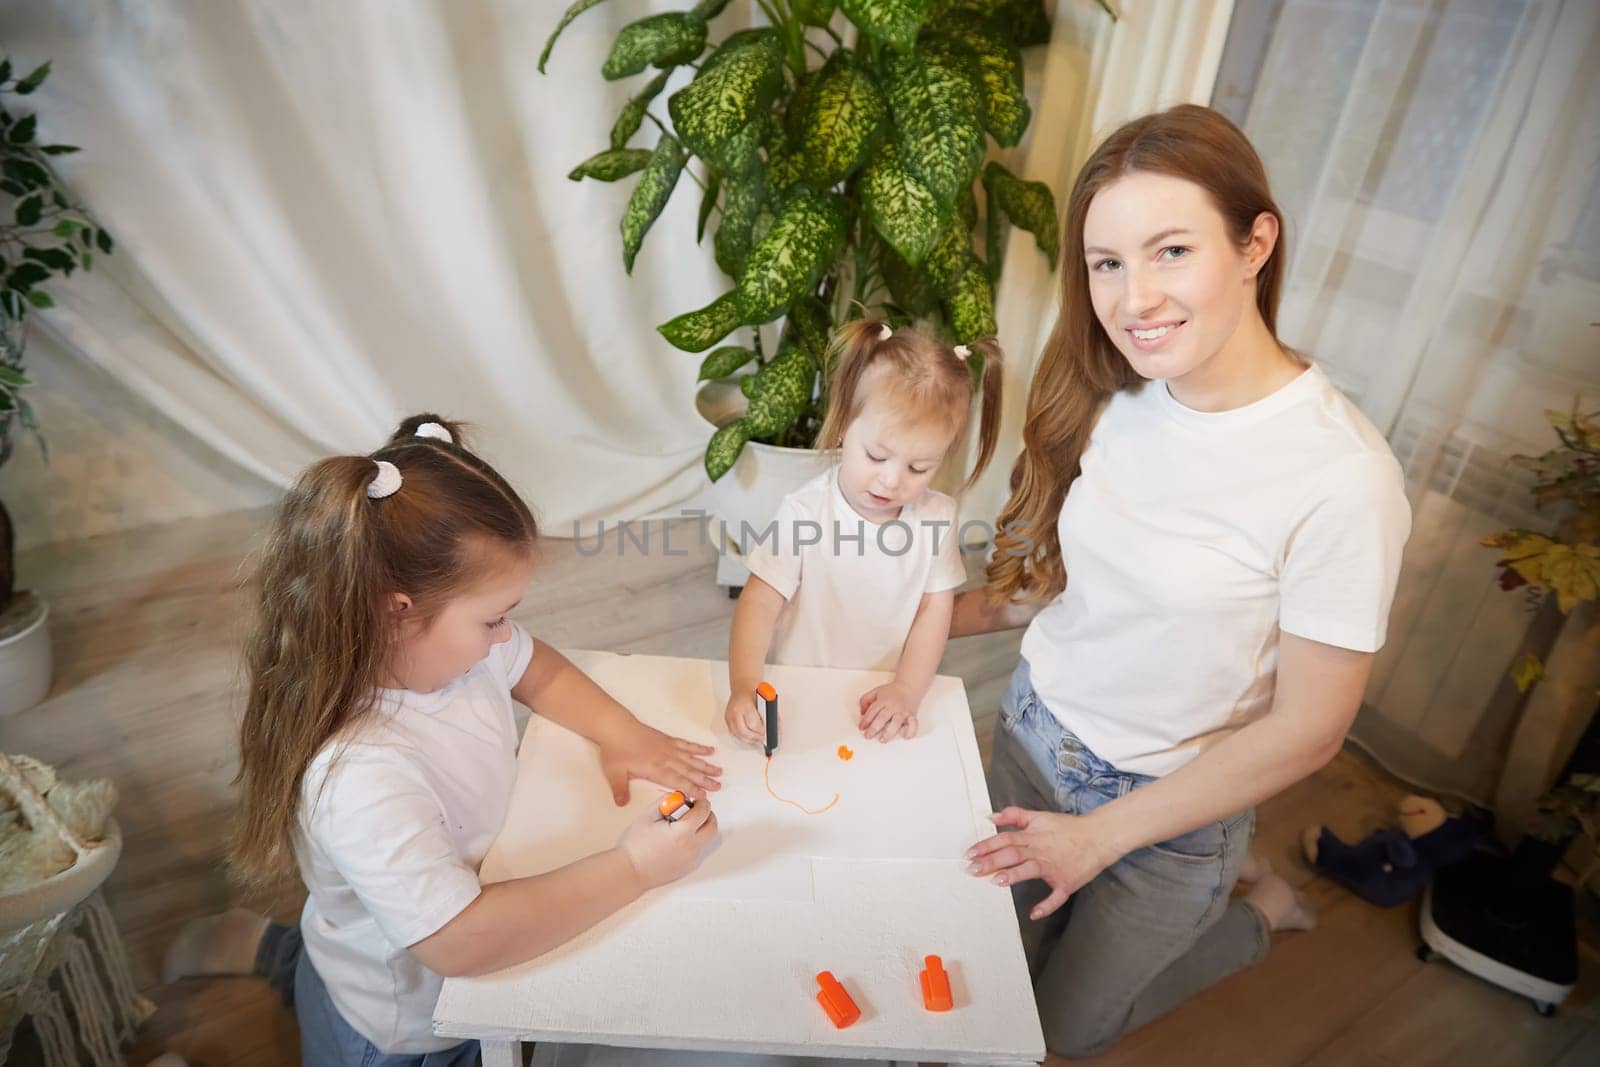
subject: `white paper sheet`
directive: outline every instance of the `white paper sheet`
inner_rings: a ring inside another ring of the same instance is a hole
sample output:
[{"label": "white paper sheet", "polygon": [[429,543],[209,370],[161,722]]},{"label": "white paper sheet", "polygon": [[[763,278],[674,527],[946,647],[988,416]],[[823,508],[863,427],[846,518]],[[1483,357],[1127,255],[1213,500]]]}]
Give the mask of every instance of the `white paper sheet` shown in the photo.
[{"label": "white paper sheet", "polygon": [[[812,859],[954,859],[989,830],[975,812],[950,714],[966,714],[959,692],[937,684],[921,709],[919,736],[886,744],[862,738],[857,727],[859,695],[889,678],[875,672],[798,670],[776,666],[767,675],[779,691],[780,743],[770,766],[771,790],[811,810],[821,809],[837,794],[838,802],[822,814],[808,814],[771,796],[763,778],[767,768],[762,749],[733,740],[722,723],[728,688],[723,665],[650,657],[648,673],[630,669],[630,656],[580,652],[573,660],[643,721],[672,734],[716,746],[712,760],[723,768],[723,788],[710,797],[721,828],[721,843],[693,874],[659,892],[677,897],[811,900]],[[528,773],[520,774],[513,806],[538,809],[542,818],[502,837],[482,867],[487,882],[562,866],[615,841],[633,818],[653,809],[662,789],[636,780],[628,806],[617,808],[601,775],[597,750],[587,740],[537,717],[531,721],[520,758]],[[840,759],[839,747],[848,746],[853,758]]]}]

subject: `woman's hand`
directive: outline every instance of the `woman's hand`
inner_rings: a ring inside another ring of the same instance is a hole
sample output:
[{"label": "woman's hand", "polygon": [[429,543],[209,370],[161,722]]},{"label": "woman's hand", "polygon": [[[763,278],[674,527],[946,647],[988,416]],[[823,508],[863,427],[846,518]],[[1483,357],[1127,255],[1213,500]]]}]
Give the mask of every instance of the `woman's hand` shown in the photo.
[{"label": "woman's hand", "polygon": [[920,702],[914,699],[908,687],[898,682],[891,682],[868,691],[859,698],[859,728],[864,737],[885,743],[898,737],[913,738],[917,732],[917,713]]},{"label": "woman's hand", "polygon": [[667,788],[678,788],[697,800],[703,800],[708,793],[720,789],[721,768],[701,758],[714,752],[713,748],[669,735],[635,720],[615,742],[601,747],[602,771],[612,790],[616,805],[623,806],[629,801],[629,778],[642,778]]},{"label": "woman's hand", "polygon": [[1043,879],[1053,891],[1031,911],[1030,918],[1037,920],[1052,914],[1076,891],[1121,857],[1105,843],[1093,818],[1008,807],[990,817],[997,827],[1016,827],[1012,832],[1001,832],[976,844],[967,853],[970,873],[980,877],[991,876],[996,884],[1008,886],[1033,879]]}]

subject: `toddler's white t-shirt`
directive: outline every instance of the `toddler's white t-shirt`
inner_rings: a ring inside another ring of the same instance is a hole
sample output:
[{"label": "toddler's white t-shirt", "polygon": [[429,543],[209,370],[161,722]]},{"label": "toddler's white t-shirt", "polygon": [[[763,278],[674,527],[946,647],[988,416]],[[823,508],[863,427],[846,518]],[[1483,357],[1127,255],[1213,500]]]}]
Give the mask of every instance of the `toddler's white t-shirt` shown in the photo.
[{"label": "toddler's white t-shirt", "polygon": [[772,524],[759,532],[764,538],[747,552],[746,563],[752,573],[774,587],[788,601],[778,622],[767,662],[796,665],[893,671],[924,595],[955,588],[966,580],[958,539],[955,501],[945,494],[929,489],[914,503],[903,507],[899,518],[880,524],[869,523],[851,508],[838,485],[835,466],[785,497]]}]

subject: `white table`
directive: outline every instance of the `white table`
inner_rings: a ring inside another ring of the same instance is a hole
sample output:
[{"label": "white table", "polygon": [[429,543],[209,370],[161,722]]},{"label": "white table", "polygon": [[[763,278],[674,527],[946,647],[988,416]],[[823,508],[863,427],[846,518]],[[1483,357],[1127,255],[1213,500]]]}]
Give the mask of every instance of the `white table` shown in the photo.
[{"label": "white table", "polygon": [[[488,976],[445,981],[433,1024],[440,1035],[480,1039],[486,1067],[517,1065],[523,1040],[645,1048],[985,1064],[1037,1063],[1045,1047],[1008,890],[967,875],[961,853],[991,831],[987,793],[964,687],[958,678],[938,677],[921,711],[919,737],[886,745],[863,740],[855,730],[856,697],[889,676],[868,672],[773,666],[767,676],[779,689],[784,735],[770,767],[772,789],[811,810],[840,799],[823,814],[808,814],[768,794],[763,753],[732,741],[721,724],[727,693],[726,664],[713,661],[579,652],[572,659],[647,724],[717,746],[725,787],[713,797],[723,841],[692,876],[649,894],[590,931],[535,961]],[[593,745],[535,715],[525,732],[510,815],[480,871],[484,884],[551,869],[611,844],[636,811],[653,805],[661,791],[636,781],[628,808],[613,805]],[[863,1014],[852,1027],[836,1030],[817,1004],[815,974],[830,970],[852,994]],[[918,975],[926,954],[940,954],[951,977],[956,1008],[940,1014],[923,1009]]]}]

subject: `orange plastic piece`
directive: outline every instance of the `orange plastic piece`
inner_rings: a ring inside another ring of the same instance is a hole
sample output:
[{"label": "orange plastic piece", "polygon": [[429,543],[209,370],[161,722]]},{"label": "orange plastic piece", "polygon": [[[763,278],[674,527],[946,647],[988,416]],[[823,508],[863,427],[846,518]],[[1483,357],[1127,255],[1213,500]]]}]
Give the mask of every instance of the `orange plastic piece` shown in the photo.
[{"label": "orange plastic piece", "polygon": [[693,801],[686,797],[684,793],[675,790],[662,797],[658,804],[658,810],[662,817],[670,821],[675,821],[687,814],[688,810],[693,807]]},{"label": "orange plastic piece", "polygon": [[817,995],[817,1000],[837,1029],[847,1028],[860,1018],[860,1010],[847,991],[836,979],[831,972],[822,971],[816,977],[821,989]]},{"label": "orange plastic piece", "polygon": [[763,681],[758,685],[756,693],[768,701],[772,701],[777,699],[777,694],[775,689],[770,683]]},{"label": "orange plastic piece", "polygon": [[840,745],[837,751],[838,758],[845,761],[852,760],[854,753],[847,745]]},{"label": "orange plastic piece", "polygon": [[954,1004],[948,976],[938,955],[930,955],[925,958],[925,968],[920,975],[922,994],[926,1011],[941,1012],[950,1010]]}]

